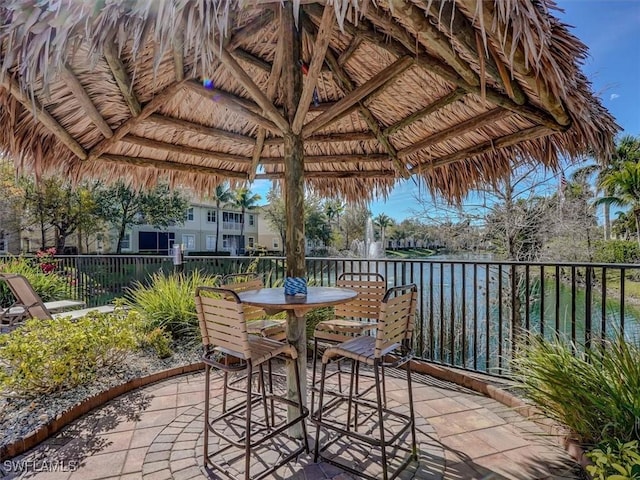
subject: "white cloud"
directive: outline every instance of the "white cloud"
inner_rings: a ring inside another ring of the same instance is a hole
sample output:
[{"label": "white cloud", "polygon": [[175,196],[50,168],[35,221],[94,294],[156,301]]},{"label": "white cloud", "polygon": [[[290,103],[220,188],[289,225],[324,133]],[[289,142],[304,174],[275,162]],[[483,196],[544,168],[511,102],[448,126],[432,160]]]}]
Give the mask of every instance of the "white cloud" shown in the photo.
[{"label": "white cloud", "polygon": [[610,100],[614,100],[620,97],[620,95],[618,94],[612,93],[610,96]]}]

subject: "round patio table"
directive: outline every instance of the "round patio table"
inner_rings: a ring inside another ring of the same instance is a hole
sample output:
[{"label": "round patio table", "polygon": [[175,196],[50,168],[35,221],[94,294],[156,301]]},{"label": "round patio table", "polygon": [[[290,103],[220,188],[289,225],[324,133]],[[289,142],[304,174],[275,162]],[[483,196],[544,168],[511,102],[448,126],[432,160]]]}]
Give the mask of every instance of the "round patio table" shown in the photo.
[{"label": "round patio table", "polygon": [[[307,296],[284,296],[284,288],[267,288],[239,292],[238,296],[242,303],[263,308],[270,315],[284,310],[288,312],[287,327],[287,339],[296,349],[298,353],[298,363],[301,379],[306,379],[306,367],[307,347],[305,315],[309,310],[345,303],[356,298],[357,292],[351,289],[334,287],[307,287]],[[295,381],[295,373],[293,361],[287,364],[287,381],[288,397],[294,401],[297,397],[297,387]],[[300,438],[302,434],[301,424],[295,424],[289,432],[294,438]],[[301,381],[301,393],[303,404],[307,404],[307,394],[306,381]],[[298,415],[295,407],[288,406],[288,415],[291,420]]]}]

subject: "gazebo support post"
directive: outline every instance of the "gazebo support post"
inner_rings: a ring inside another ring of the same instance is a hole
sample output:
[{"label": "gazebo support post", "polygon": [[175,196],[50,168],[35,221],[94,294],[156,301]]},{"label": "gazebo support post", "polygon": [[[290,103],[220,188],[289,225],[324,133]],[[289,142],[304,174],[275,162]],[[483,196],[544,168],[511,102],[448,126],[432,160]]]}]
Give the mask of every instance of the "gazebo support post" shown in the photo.
[{"label": "gazebo support post", "polygon": [[[286,277],[306,277],[304,218],[304,148],[301,134],[295,134],[290,130],[284,133],[284,183],[286,226],[285,240],[286,258]],[[286,2],[282,8],[281,35],[284,53],[282,72],[285,96],[284,103],[284,115],[290,126],[293,125],[303,87],[302,71],[298,62],[302,57],[301,33],[296,26],[294,20],[292,2]],[[302,399],[306,404],[306,336],[304,315],[299,315],[290,310],[287,325],[287,338],[299,353],[297,362],[301,378],[301,387]],[[294,365],[292,361],[288,366],[287,385],[289,398],[296,399],[297,389],[295,383]],[[295,438],[301,438],[303,433],[300,424],[295,424],[288,433]],[[289,419],[294,418],[299,414],[296,407],[289,406]]]}]

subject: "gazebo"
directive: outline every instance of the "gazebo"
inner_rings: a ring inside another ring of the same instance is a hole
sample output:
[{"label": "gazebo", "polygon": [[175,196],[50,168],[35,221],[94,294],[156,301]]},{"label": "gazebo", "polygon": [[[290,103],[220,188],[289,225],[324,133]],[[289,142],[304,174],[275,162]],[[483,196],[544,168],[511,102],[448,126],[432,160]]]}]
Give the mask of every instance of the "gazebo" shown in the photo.
[{"label": "gazebo", "polygon": [[[557,167],[560,156],[575,159],[587,154],[606,162],[618,127],[592,91],[580,68],[587,49],[553,14],[553,0],[383,0],[283,1],[261,0],[114,0],[106,2],[99,0],[4,0],[0,6],[0,148],[9,153],[20,169],[79,180],[88,178],[123,179],[142,187],[163,179],[205,194],[226,178],[235,183],[263,179],[282,181],[287,207],[287,276],[305,276],[303,210],[304,188],[355,202],[386,195],[399,180],[417,176],[429,189],[451,200],[461,199],[471,187],[496,181],[521,162],[537,162],[549,168]],[[289,339],[296,341],[304,359],[303,326],[290,321]]]}]

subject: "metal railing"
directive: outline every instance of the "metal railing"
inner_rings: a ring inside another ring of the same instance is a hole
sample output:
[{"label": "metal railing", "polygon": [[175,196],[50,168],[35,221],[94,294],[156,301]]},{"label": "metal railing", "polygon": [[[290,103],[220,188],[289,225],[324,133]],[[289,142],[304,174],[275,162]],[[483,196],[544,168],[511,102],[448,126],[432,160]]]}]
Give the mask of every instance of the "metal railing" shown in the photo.
[{"label": "metal railing", "polygon": [[[500,262],[482,258],[473,260],[441,259],[435,258],[422,260],[307,258],[307,273],[310,284],[325,286],[334,285],[341,272],[358,271],[376,271],[385,276],[389,287],[414,282],[419,290],[415,344],[417,355],[425,359],[465,369],[498,375],[508,375],[513,343],[524,329],[549,338],[558,335],[576,344],[576,348],[589,348],[594,344],[619,332],[630,337],[640,335],[640,265],[605,264]],[[57,258],[58,268],[69,276],[70,295],[85,300],[89,306],[101,305],[123,294],[136,281],[145,283],[153,272],[170,272],[174,270],[170,257],[156,256],[62,256]],[[267,285],[276,285],[284,278],[285,262],[282,257],[185,257],[184,272],[199,270],[204,273],[222,275],[252,268],[263,274]]]}]

